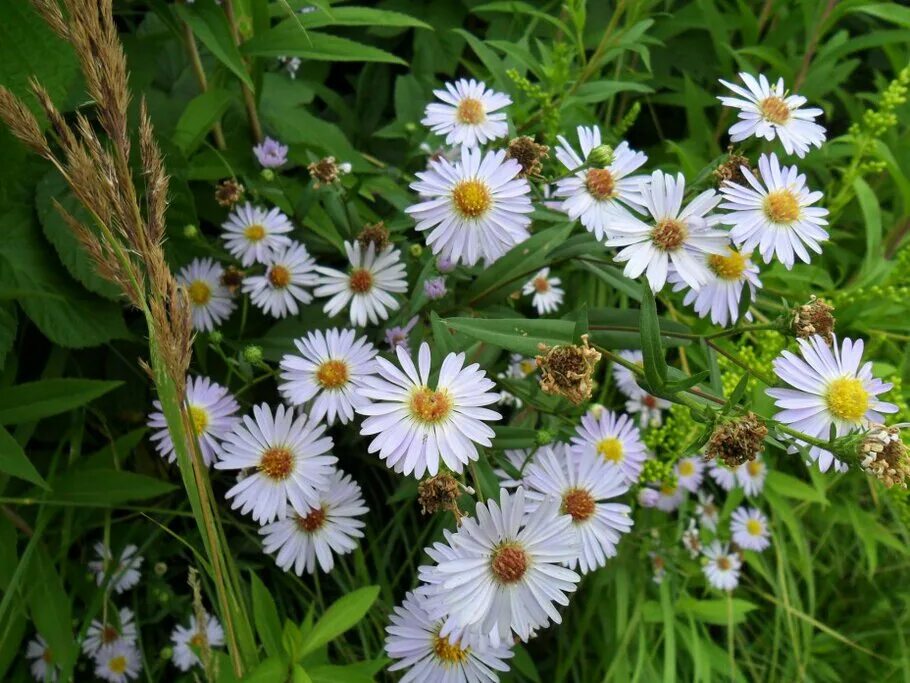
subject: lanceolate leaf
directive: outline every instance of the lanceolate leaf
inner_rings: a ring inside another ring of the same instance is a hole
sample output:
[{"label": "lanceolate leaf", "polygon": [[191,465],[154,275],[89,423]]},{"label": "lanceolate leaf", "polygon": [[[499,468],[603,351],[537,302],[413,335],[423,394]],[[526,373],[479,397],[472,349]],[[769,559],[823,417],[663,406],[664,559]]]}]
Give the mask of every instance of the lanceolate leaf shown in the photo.
[{"label": "lanceolate leaf", "polygon": [[32,464],[22,447],[5,428],[0,427],[0,471],[38,485],[45,489],[50,488]]},{"label": "lanceolate leaf", "polygon": [[366,614],[379,595],[380,586],[368,586],[356,590],[345,595],[332,604],[314,625],[307,635],[303,654],[307,654],[321,647],[357,624]]},{"label": "lanceolate leaf", "polygon": [[9,387],[0,392],[0,424],[14,424],[32,421],[71,410],[87,403],[122,385],[120,381],[110,381],[75,379],[48,379]]},{"label": "lanceolate leaf", "polygon": [[173,491],[177,488],[174,484],[152,477],[127,471],[119,470],[87,469],[69,472],[53,479],[50,484],[53,492],[50,496],[55,502],[63,502],[102,507],[155,498]]},{"label": "lanceolate leaf", "polygon": [[563,320],[554,320],[451,318],[444,320],[445,324],[455,330],[480,341],[526,356],[532,357],[539,353],[538,345],[542,343],[551,346],[572,343],[576,325],[573,321]]},{"label": "lanceolate leaf", "polygon": [[383,62],[399,64],[407,64],[404,60],[384,50],[341,37],[314,31],[305,31],[295,24],[285,23],[275,27],[263,35],[254,38],[243,46],[244,54],[265,57],[294,56],[314,60],[362,62]]},{"label": "lanceolate leaf", "polygon": [[181,3],[174,6],[182,20],[190,26],[196,36],[214,56],[251,89],[254,87],[240,53],[234,41],[223,9],[211,0],[199,0],[191,6],[187,6]]},{"label": "lanceolate leaf", "polygon": [[645,377],[652,392],[659,392],[666,380],[668,371],[663,349],[660,338],[660,326],[657,314],[655,297],[647,281],[643,281],[642,286],[641,319],[641,339]]}]

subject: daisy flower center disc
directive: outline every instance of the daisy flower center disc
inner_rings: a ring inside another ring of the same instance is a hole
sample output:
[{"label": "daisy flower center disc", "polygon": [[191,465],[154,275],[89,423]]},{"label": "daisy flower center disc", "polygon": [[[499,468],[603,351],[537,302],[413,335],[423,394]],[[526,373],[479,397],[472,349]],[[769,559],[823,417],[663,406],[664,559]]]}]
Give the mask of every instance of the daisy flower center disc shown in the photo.
[{"label": "daisy flower center disc", "polygon": [[287,448],[281,447],[273,447],[264,452],[258,465],[257,469],[271,479],[280,481],[288,478],[292,472],[294,460],[292,453]]},{"label": "daisy flower center disc", "polygon": [[459,181],[452,191],[452,198],[455,208],[465,218],[477,218],[485,214],[492,205],[492,195],[487,185],[482,181],[475,179]]},{"label": "daisy flower center disc", "polygon": [[528,566],[528,559],[526,551],[516,544],[508,544],[500,547],[494,552],[491,563],[491,568],[495,577],[503,584],[510,584],[519,581],[524,575]]},{"label": "daisy flower center disc", "polygon": [[574,522],[581,522],[587,520],[592,516],[595,510],[595,501],[588,491],[581,489],[572,489],[563,496],[562,511],[572,517]]},{"label": "daisy flower center disc", "polygon": [[721,279],[735,281],[741,279],[743,273],[746,267],[746,261],[744,256],[737,252],[731,252],[727,255],[711,254],[708,258],[708,266],[717,277]]},{"label": "daisy flower center disc", "polygon": [[675,219],[665,219],[658,222],[651,232],[651,238],[654,244],[660,249],[667,252],[676,250],[682,246],[688,236],[688,230],[684,222]]},{"label": "daisy flower center disc", "polygon": [[372,274],[369,270],[362,268],[354,268],[350,275],[350,288],[352,292],[362,294],[370,291],[373,284],[373,278]]},{"label": "daisy flower center disc", "polygon": [[205,635],[201,632],[197,632],[189,639],[189,644],[197,648],[201,648],[205,645],[206,641]]},{"label": "daisy flower center disc", "polygon": [[456,111],[457,120],[461,123],[475,125],[484,121],[486,117],[484,106],[481,101],[473,98],[465,98],[459,104]]},{"label": "daisy flower center disc", "polygon": [[348,366],[343,360],[332,359],[322,363],[317,370],[316,375],[316,379],[321,387],[329,389],[336,389],[345,385],[348,380]]},{"label": "daisy flower center disc", "polygon": [[606,460],[615,463],[621,463],[624,455],[622,442],[618,439],[614,437],[609,437],[598,442],[597,447],[597,452]]},{"label": "daisy flower center disc", "polygon": [[725,571],[730,570],[732,565],[728,557],[719,557],[716,562],[717,566],[720,570]]},{"label": "daisy flower center disc", "polygon": [[42,659],[45,663],[50,664],[53,662],[52,653],[50,648],[45,648],[41,656]]},{"label": "daisy flower center disc", "polygon": [[661,487],[660,492],[665,496],[671,496],[675,494],[678,487],[665,483]]},{"label": "daisy flower center disc", "polygon": [[197,434],[202,434],[206,429],[209,423],[209,413],[202,407],[193,405],[189,407],[189,413],[194,425],[195,430]]},{"label": "daisy flower center disc", "polygon": [[298,516],[296,522],[299,529],[307,533],[312,533],[318,530],[324,525],[326,518],[326,513],[323,507],[311,509],[309,513],[305,516]]},{"label": "daisy flower center disc", "polygon": [[187,289],[189,297],[192,303],[197,306],[204,306],[211,300],[211,288],[208,283],[202,280],[196,280],[191,283]]},{"label": "daisy flower center disc", "polygon": [[428,424],[436,424],[447,418],[453,407],[453,401],[445,390],[432,390],[427,387],[423,387],[413,392],[410,401],[410,411],[412,416],[419,421]]},{"label": "daisy flower center disc", "polygon": [[865,414],[869,407],[869,395],[860,379],[846,377],[833,380],[829,385],[826,396],[826,400],[829,411],[836,417],[842,420],[853,422],[858,422]]},{"label": "daisy flower center disc", "polygon": [[686,460],[679,463],[679,475],[687,477],[693,475],[695,470],[695,465],[690,461]]},{"label": "daisy flower center disc", "polygon": [[266,235],[266,229],[260,224],[251,224],[244,229],[244,235],[246,239],[252,242],[260,242]]},{"label": "daisy flower center disc", "polygon": [[777,124],[783,124],[790,120],[791,115],[790,108],[782,98],[775,96],[771,96],[762,101],[760,105],[761,112],[766,121]]},{"label": "daisy flower center disc", "polygon": [[800,207],[797,199],[793,193],[786,189],[780,189],[769,193],[765,199],[763,204],[763,208],[766,215],[772,222],[780,224],[786,224],[791,223],[799,218],[800,214]]},{"label": "daisy flower center disc", "polygon": [[749,534],[753,536],[758,536],[762,534],[763,530],[763,526],[761,522],[755,519],[749,519],[746,523],[746,529]]},{"label": "daisy flower center disc", "polygon": [[111,672],[121,674],[125,672],[127,667],[127,662],[126,657],[120,655],[112,658],[109,662],[108,666]]},{"label": "daisy flower center disc", "polygon": [[468,658],[469,648],[462,649],[459,642],[451,643],[448,638],[437,634],[433,639],[433,650],[437,658],[443,662],[449,664],[457,664],[465,662]]},{"label": "daisy flower center disc", "polygon": [[746,466],[747,471],[751,476],[755,477],[759,475],[762,471],[763,467],[761,462],[754,460],[748,462]]},{"label": "daisy flower center disc", "polygon": [[534,289],[539,293],[547,293],[550,289],[550,285],[548,280],[544,277],[536,277],[533,282]]},{"label": "daisy flower center disc", "polygon": [[587,171],[585,183],[586,188],[591,195],[599,200],[609,199],[614,196],[615,190],[615,182],[612,173],[607,169],[591,169]]},{"label": "daisy flower center disc", "polygon": [[118,631],[113,627],[108,625],[104,627],[100,634],[100,638],[103,644],[110,644],[118,639],[119,635]]},{"label": "daisy flower center disc", "polygon": [[274,288],[286,288],[290,282],[291,278],[290,271],[285,267],[281,265],[273,265],[270,269],[268,275],[268,279]]}]

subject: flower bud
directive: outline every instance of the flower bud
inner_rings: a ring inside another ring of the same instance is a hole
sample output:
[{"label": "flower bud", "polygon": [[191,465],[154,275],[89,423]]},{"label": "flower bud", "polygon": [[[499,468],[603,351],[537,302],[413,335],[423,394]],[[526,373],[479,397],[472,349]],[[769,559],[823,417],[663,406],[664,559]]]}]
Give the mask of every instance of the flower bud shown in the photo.
[{"label": "flower bud", "polygon": [[602,144],[592,149],[586,160],[589,165],[602,168],[610,166],[614,159],[614,150],[610,145]]},{"label": "flower bud", "polygon": [[186,224],[183,229],[183,234],[185,238],[190,239],[195,239],[199,236],[199,231],[197,226],[192,224]]},{"label": "flower bud", "polygon": [[243,359],[251,365],[257,365],[263,362],[263,351],[261,347],[256,345],[248,345],[243,350]]},{"label": "flower bud", "polygon": [[410,246],[409,251],[412,257],[418,258],[423,254],[423,249],[422,245],[415,243]]},{"label": "flower bud", "polygon": [[260,175],[265,182],[272,182],[275,178],[275,174],[273,170],[269,168],[265,168],[261,170]]}]

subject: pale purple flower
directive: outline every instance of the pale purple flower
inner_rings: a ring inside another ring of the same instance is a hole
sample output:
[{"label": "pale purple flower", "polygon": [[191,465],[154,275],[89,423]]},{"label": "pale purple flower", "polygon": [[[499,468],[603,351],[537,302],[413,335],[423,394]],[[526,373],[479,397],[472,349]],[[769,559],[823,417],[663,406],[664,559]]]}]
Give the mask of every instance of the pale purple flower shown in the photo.
[{"label": "pale purple flower", "polygon": [[440,273],[446,274],[450,273],[456,269],[457,264],[449,258],[443,256],[439,256],[436,263],[438,269]]},{"label": "pale purple flower", "polygon": [[392,351],[401,346],[405,351],[409,352],[409,334],[416,324],[419,318],[418,316],[414,316],[404,327],[397,326],[386,329],[385,334],[386,341]]},{"label": "pale purple flower", "polygon": [[639,490],[637,499],[640,506],[646,508],[652,508],[656,507],[658,502],[660,499],[660,494],[654,488],[644,487]]},{"label": "pale purple flower", "polygon": [[436,300],[443,298],[447,292],[444,277],[437,277],[435,278],[427,279],[424,283],[424,292],[429,299]]},{"label": "pale purple flower", "polygon": [[267,136],[263,142],[253,147],[253,151],[258,161],[263,168],[272,169],[279,168],[287,162],[288,146],[281,143]]}]

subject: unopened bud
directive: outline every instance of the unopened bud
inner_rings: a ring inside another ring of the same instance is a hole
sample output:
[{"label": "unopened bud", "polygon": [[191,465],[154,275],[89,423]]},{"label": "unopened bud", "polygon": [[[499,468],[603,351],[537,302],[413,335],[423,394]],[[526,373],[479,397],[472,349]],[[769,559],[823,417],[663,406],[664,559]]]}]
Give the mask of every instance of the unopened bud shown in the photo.
[{"label": "unopened bud", "polygon": [[199,236],[199,231],[197,226],[192,224],[186,224],[183,229],[183,234],[185,238],[190,239],[195,239]]},{"label": "unopened bud", "polygon": [[243,350],[243,359],[251,365],[257,365],[263,361],[263,351],[261,347],[256,345],[248,345]]},{"label": "unopened bud", "polygon": [[261,170],[260,175],[265,182],[272,182],[275,178],[275,174],[273,170],[269,168],[265,168]]},{"label": "unopened bud", "polygon": [[614,158],[614,150],[610,145],[602,144],[592,149],[587,158],[587,162],[589,165],[602,168],[610,166],[613,162]]},{"label": "unopened bud", "polygon": [[412,257],[418,258],[423,254],[423,249],[422,245],[415,243],[410,246],[409,251]]}]

